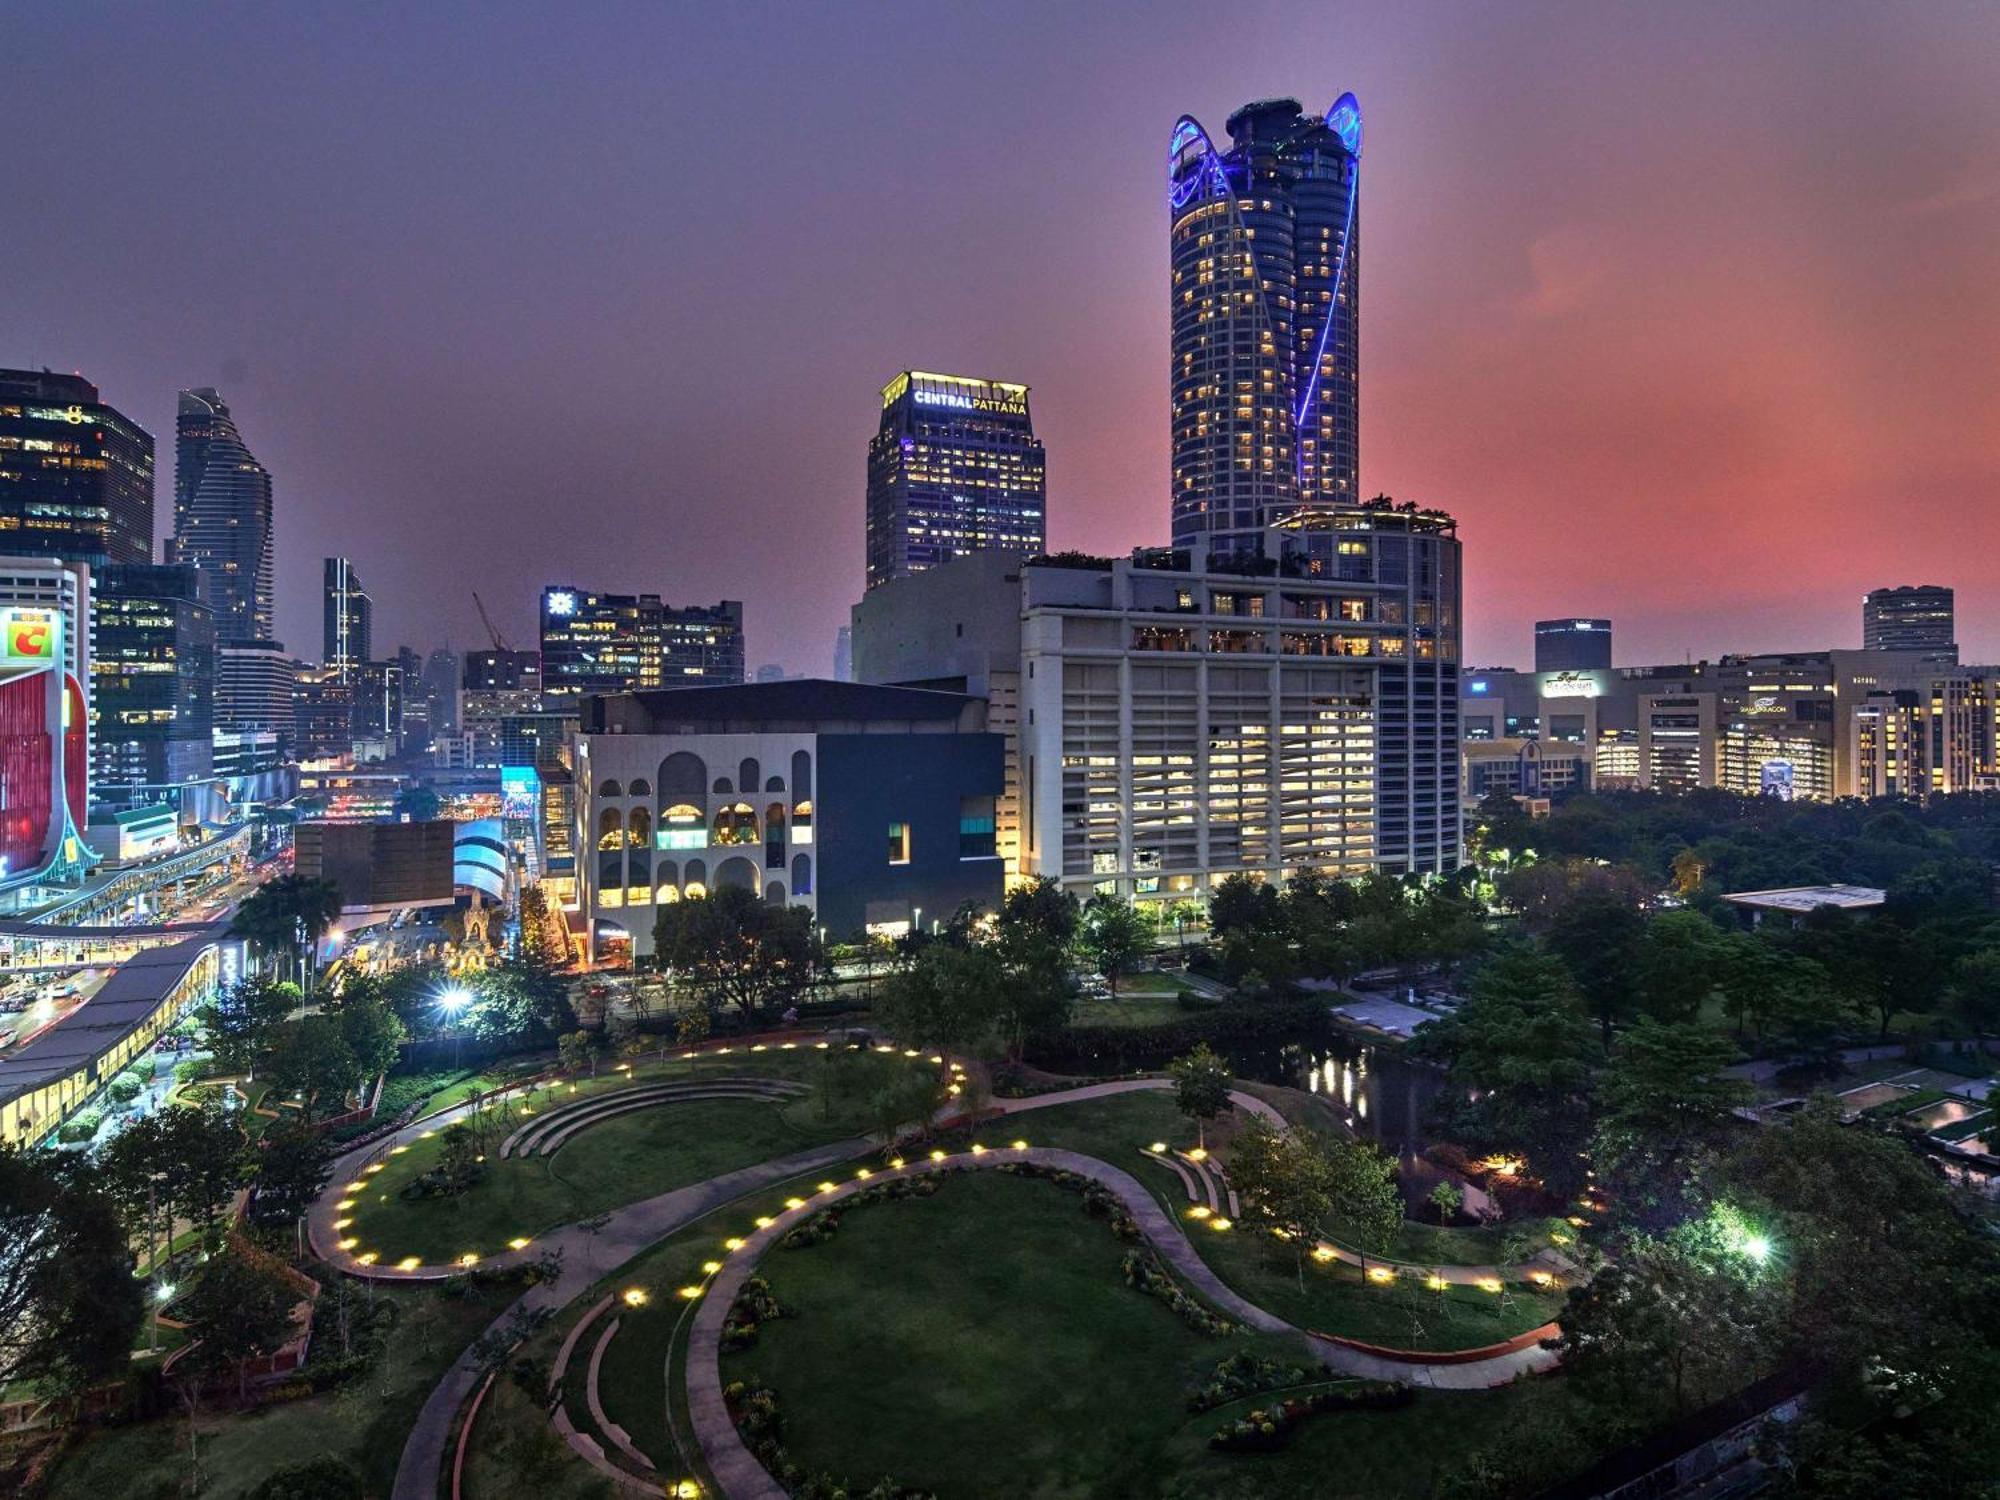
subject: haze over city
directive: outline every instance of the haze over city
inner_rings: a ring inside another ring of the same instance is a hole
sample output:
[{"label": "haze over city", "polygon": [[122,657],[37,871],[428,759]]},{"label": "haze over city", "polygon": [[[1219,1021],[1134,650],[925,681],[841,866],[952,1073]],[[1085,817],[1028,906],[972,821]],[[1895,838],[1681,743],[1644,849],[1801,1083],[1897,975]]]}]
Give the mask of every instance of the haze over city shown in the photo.
[{"label": "haze over city", "polygon": [[1049,460],[1048,544],[1114,554],[1167,539],[1165,142],[1181,112],[1219,126],[1242,100],[1290,93],[1319,108],[1351,88],[1367,108],[1360,487],[1452,510],[1466,544],[1466,662],[1528,664],[1530,621],[1552,614],[1616,615],[1620,662],[1857,643],[1858,595],[1884,582],[1955,586],[1963,660],[2000,657],[2000,399],[1990,364],[2000,341],[2000,116],[1991,108],[2000,18],[1983,6],[1433,6],[1395,15],[1361,6],[1200,7],[600,7],[583,15],[516,4],[465,17],[393,6],[216,10],[14,7],[4,20],[14,144],[1,167],[15,277],[0,312],[0,362],[79,370],[167,446],[178,388],[216,384],[277,485],[278,638],[311,649],[322,555],[355,557],[378,604],[378,641],[483,643],[467,580],[475,579],[504,633],[528,641],[541,585],[560,578],[691,602],[743,598],[749,659],[823,676],[860,580],[864,459],[884,380],[912,365],[1027,383]]}]

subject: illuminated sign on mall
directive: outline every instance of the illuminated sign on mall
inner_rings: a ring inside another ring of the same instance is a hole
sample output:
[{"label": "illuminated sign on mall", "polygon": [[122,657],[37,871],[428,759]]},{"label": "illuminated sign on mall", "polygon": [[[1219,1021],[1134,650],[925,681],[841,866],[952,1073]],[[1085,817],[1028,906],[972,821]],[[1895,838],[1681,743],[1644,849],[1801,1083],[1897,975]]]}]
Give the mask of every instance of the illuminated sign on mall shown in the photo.
[{"label": "illuminated sign on mall", "polygon": [[988,397],[968,396],[953,392],[938,392],[919,389],[912,394],[917,405],[949,408],[1006,415],[1025,416],[1027,409],[1024,402]]},{"label": "illuminated sign on mall", "polygon": [[58,659],[61,635],[61,618],[51,611],[27,608],[0,608],[0,663],[51,663]]},{"label": "illuminated sign on mall", "polygon": [[1595,697],[1600,693],[1600,685],[1596,677],[1589,673],[1575,670],[1569,670],[1540,674],[1540,696],[1544,698]]}]

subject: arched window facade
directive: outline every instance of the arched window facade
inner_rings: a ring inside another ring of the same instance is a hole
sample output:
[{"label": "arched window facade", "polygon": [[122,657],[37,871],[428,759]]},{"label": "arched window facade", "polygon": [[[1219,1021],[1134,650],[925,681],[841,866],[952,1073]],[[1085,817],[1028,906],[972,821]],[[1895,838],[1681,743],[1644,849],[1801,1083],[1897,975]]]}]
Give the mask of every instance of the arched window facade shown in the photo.
[{"label": "arched window facade", "polygon": [[772,802],[766,807],[764,832],[765,844],[765,862],[767,869],[784,869],[786,857],[786,810],[783,802]]},{"label": "arched window facade", "polygon": [[718,845],[750,844],[756,842],[758,836],[756,811],[749,803],[737,802],[717,809],[714,816],[714,827],[711,842]]},{"label": "arched window facade", "polygon": [[787,789],[783,777],[774,775],[766,778],[764,788],[766,792],[782,792]]},{"label": "arched window facade", "polygon": [[661,905],[680,899],[680,877],[678,863],[672,860],[662,860],[657,863],[655,874],[656,882],[656,899]]},{"label": "arched window facade", "polygon": [[767,903],[783,906],[786,901],[785,889],[782,883],[778,881],[770,881],[766,883],[764,893]]},{"label": "arched window facade", "polygon": [[661,813],[656,843],[660,849],[691,849],[704,847],[708,840],[705,814],[700,806],[689,802],[677,801],[665,807]]},{"label": "arched window facade", "polygon": [[627,841],[629,853],[627,872],[628,904],[646,904],[650,902],[652,889],[652,814],[645,807],[636,807],[628,814]]},{"label": "arched window facade", "polygon": [[758,872],[750,860],[741,856],[732,856],[721,863],[716,874],[715,884],[717,889],[738,888],[754,892],[759,889]]},{"label": "arched window facade", "polygon": [[597,835],[598,855],[597,887],[599,904],[608,907],[624,905],[624,844],[625,840],[623,816],[618,808],[604,808],[599,813]]},{"label": "arched window facade", "polygon": [[761,784],[761,769],[758,760],[753,757],[746,757],[739,763],[737,785],[742,792],[755,794]]},{"label": "arched window facade", "polygon": [[668,756],[661,762],[657,772],[659,798],[663,801],[686,799],[699,801],[706,795],[709,785],[706,763],[692,752],[681,751]]},{"label": "arched window facade", "polygon": [[793,857],[791,867],[791,884],[794,895],[803,896],[812,894],[812,861],[809,855],[801,853]]},{"label": "arched window facade", "polygon": [[625,795],[622,783],[616,779],[608,779],[600,783],[598,790],[598,796],[602,799],[618,798]]},{"label": "arched window facade", "polygon": [[641,798],[648,798],[652,796],[652,785],[644,778],[637,778],[630,783],[627,795],[634,799]]}]

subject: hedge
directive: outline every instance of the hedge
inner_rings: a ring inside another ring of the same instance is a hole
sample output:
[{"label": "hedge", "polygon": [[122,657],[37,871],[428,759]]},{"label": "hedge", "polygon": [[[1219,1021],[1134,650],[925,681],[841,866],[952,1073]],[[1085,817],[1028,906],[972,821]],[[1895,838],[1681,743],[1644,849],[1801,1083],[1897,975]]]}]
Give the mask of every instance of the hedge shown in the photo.
[{"label": "hedge", "polygon": [[1030,1057],[1035,1064],[1057,1071],[1115,1072],[1138,1064],[1134,1060],[1179,1054],[1205,1042],[1212,1046],[1281,1037],[1325,1021],[1328,1003],[1320,997],[1300,996],[1287,998],[1237,1002],[1152,1025],[1138,1026],[1074,1026],[1031,1044]]}]

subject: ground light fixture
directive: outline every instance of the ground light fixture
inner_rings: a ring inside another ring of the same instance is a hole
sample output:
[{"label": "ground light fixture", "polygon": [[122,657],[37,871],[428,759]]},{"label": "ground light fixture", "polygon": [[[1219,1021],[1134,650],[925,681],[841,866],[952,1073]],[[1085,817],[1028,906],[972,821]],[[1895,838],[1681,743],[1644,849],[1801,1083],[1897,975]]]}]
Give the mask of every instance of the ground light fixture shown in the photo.
[{"label": "ground light fixture", "polygon": [[637,1308],[645,1305],[649,1299],[649,1295],[643,1288],[633,1287],[625,1290],[622,1294],[622,1299],[628,1307]]}]

